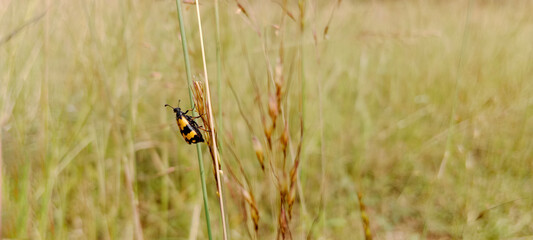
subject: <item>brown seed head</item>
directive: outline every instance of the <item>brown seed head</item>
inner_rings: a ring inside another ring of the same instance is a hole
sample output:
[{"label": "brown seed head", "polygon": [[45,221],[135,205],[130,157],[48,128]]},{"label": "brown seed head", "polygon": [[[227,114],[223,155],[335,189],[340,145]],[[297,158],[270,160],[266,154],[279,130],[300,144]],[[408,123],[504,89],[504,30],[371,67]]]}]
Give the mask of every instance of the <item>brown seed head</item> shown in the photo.
[{"label": "brown seed head", "polygon": [[285,154],[285,150],[286,151],[289,139],[289,132],[288,123],[286,123],[285,126],[284,130],[281,136],[280,141],[282,148],[282,150]]},{"label": "brown seed head", "polygon": [[295,200],[295,191],[296,190],[292,189],[291,190],[289,193],[288,200],[287,198],[288,210],[288,215],[289,219],[292,219],[292,210]]},{"label": "brown seed head", "polygon": [[249,192],[243,188],[241,192],[243,197],[249,205],[250,207],[251,213],[251,217],[254,224],[254,228],[256,232],[258,231],[258,227],[259,219],[260,218],[259,213],[255,199],[253,195]]},{"label": "brown seed head", "polygon": [[274,123],[278,115],[279,109],[278,102],[275,95],[270,95],[269,100],[269,115]]},{"label": "brown seed head", "polygon": [[271,138],[272,136],[273,126],[264,126],[264,132],[267,139],[268,145],[271,150],[272,144]]},{"label": "brown seed head", "polygon": [[[276,64],[275,71],[276,76],[275,79],[275,84],[277,89],[280,89],[282,85],[283,81],[283,66],[282,61],[284,61],[280,58],[279,60],[278,58],[278,63]],[[281,49],[280,52],[282,53]]]},{"label": "brown seed head", "polygon": [[251,207],[251,216],[254,223],[254,228],[257,233],[258,230],[259,216],[259,212],[257,208],[257,207],[254,206],[256,205],[252,206]]},{"label": "brown seed head", "polygon": [[289,228],[286,213],[285,208],[282,206],[280,210],[280,213],[278,221],[279,221],[279,230],[281,234],[282,238],[282,239],[286,239],[286,235],[288,234],[289,230]]},{"label": "brown seed head", "polygon": [[260,164],[263,171],[265,170],[264,163],[263,147],[262,146],[258,139],[254,136],[252,139],[253,147],[256,154],[258,160]]}]

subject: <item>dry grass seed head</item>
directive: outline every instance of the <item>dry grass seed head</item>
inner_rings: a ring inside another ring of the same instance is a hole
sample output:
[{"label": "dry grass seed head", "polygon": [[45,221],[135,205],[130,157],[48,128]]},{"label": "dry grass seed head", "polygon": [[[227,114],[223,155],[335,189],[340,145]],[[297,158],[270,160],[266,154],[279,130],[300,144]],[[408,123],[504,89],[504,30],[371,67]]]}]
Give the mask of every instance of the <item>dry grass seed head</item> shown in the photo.
[{"label": "dry grass seed head", "polygon": [[285,159],[289,138],[289,127],[288,122],[285,122],[284,127],[284,129],[281,136],[280,140],[282,151]]},{"label": "dry grass seed head", "polygon": [[[259,221],[260,217],[257,203],[253,194],[253,190],[242,166],[241,160],[240,160],[231,146],[232,145],[228,145],[226,149],[232,154],[236,161],[239,166],[240,172],[245,181],[246,185],[241,182],[237,177],[235,173],[230,166],[227,168],[232,181],[230,182],[235,184],[238,189],[240,195],[246,202],[250,208],[250,215],[256,234],[258,233]],[[244,213],[244,219],[248,219]],[[243,211],[247,211],[244,208]],[[226,164],[228,166],[230,165]]]},{"label": "dry grass seed head", "polygon": [[269,108],[269,116],[270,116],[273,123],[275,125],[276,120],[279,113],[279,107],[277,97],[276,95],[270,95],[269,98],[268,106]]},{"label": "dry grass seed head", "polygon": [[263,123],[264,133],[270,150],[272,150],[272,135],[273,127],[275,126],[267,126],[266,121]]},{"label": "dry grass seed head", "polygon": [[209,114],[208,110],[206,106],[206,101],[204,97],[205,95],[205,90],[204,86],[201,82],[197,81],[196,80],[193,84],[193,92],[195,104],[197,110],[205,126],[210,126],[209,118]]},{"label": "dry grass seed head", "polygon": [[297,152],[294,161],[293,167],[291,168],[289,178],[290,176],[290,182],[289,195],[287,200],[288,208],[289,219],[293,218],[292,217],[292,208],[296,198],[297,173],[300,162],[301,151],[303,140],[303,119],[300,119],[300,139],[298,145]]},{"label": "dry grass seed head", "polygon": [[263,148],[261,144],[258,139],[254,136],[252,139],[253,147],[256,154],[258,160],[261,166],[263,173],[265,169],[264,162],[264,155]]},{"label": "dry grass seed head", "polygon": [[275,69],[275,75],[276,73],[275,81],[275,85],[277,89],[281,89],[281,85],[282,86],[284,81],[283,70],[284,69],[283,62],[283,55],[284,53],[282,45],[279,52],[280,56],[277,61],[277,63]]},{"label": "dry grass seed head", "polygon": [[361,191],[358,191],[357,196],[359,201],[359,205],[361,214],[361,219],[362,221],[365,234],[365,240],[371,240],[373,239],[372,234],[370,229],[370,225],[368,216],[366,212],[366,207],[363,201],[363,195]]},{"label": "dry grass seed head", "polygon": [[[216,152],[214,150],[210,128],[211,124],[210,119],[211,119],[206,100],[205,96],[206,96],[205,88],[202,82],[196,81],[193,84],[193,92],[195,104],[197,110],[203,123],[206,137],[205,137],[209,150],[212,161],[213,167],[213,172],[216,184],[218,180],[215,168],[221,170],[221,166],[220,162],[217,167],[216,165],[215,156]],[[217,185],[217,194],[219,193],[218,184]],[[216,137],[216,131],[212,131],[215,133],[215,139]]]},{"label": "dry grass seed head", "polygon": [[254,194],[252,194],[243,188],[242,189],[242,195],[249,205],[251,214],[251,217],[254,224],[254,229],[257,233],[258,230],[259,218],[259,213],[255,199],[253,195]]},{"label": "dry grass seed head", "polygon": [[287,218],[287,216],[283,199],[281,199],[280,212],[278,220],[279,226],[279,228],[278,239],[280,234],[281,235],[281,239],[286,239],[288,236],[291,240],[292,239],[291,232],[290,234],[289,222]]}]

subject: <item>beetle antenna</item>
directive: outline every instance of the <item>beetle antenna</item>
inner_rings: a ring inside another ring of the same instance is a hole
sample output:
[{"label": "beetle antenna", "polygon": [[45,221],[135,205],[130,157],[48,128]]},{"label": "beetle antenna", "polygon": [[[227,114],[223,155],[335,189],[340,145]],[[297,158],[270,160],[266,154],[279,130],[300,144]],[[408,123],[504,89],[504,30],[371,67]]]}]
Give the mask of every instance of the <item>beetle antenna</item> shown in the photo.
[{"label": "beetle antenna", "polygon": [[181,100],[180,98],[178,101],[178,109],[181,101]]},{"label": "beetle antenna", "polygon": [[173,109],[175,108],[168,104],[163,105],[166,107],[171,107]]}]

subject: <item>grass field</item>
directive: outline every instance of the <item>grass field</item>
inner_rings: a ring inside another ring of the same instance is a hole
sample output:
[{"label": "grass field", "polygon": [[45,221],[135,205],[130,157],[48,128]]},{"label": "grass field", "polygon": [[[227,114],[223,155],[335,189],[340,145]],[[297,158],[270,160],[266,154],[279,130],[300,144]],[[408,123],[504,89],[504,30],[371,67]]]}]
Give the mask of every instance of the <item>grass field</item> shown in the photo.
[{"label": "grass field", "polygon": [[[200,1],[209,75],[221,149],[225,207],[230,239],[275,239],[284,223],[293,239],[365,239],[358,192],[362,194],[372,235],[376,239],[533,239],[533,34],[533,2],[525,0],[509,1],[341,1],[306,1],[301,9],[296,1],[265,1],[225,0],[220,2],[220,29],[221,59],[217,61],[214,2]],[[141,235],[146,239],[207,239],[197,156],[194,147],[185,143],[166,103],[191,109],[175,1],[166,0],[150,1],[0,1],[0,87],[1,235],[2,239],[134,239]],[[193,79],[204,80],[195,5],[183,4]],[[203,146],[213,239],[222,239],[221,220],[209,151]],[[280,200],[282,190],[296,195],[291,220],[280,224]],[[273,144],[269,151],[265,128],[274,122],[278,123],[272,134]],[[253,211],[248,194],[252,195],[259,218],[257,233],[254,229]],[[290,171],[299,158],[295,187],[283,188],[292,182]],[[271,101],[278,82],[281,90],[279,105]],[[261,169],[256,152],[265,154],[265,171]],[[217,78],[217,62],[221,65],[221,77]],[[271,109],[280,114],[272,121]],[[288,158],[282,162],[284,147]],[[299,134],[303,121],[303,139]]]}]

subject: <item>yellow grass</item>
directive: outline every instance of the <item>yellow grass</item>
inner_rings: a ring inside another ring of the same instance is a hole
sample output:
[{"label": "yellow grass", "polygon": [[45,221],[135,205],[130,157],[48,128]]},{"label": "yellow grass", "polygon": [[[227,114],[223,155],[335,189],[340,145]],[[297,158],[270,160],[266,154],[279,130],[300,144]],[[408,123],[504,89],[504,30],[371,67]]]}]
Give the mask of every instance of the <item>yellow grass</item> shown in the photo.
[{"label": "yellow grass", "polygon": [[[325,1],[307,1],[304,36],[300,42],[297,1],[289,1],[287,9],[272,1],[239,1],[247,10],[245,14],[235,1],[220,1],[222,89],[213,93],[215,115],[222,110],[223,131],[216,134],[238,155],[253,191],[260,215],[258,239],[275,239],[278,227],[278,201],[272,178],[256,159],[253,136],[264,139],[252,81],[265,91],[260,103],[269,106],[266,92],[279,51],[280,36],[277,31],[282,14],[288,14],[283,27],[285,98],[281,105],[290,127],[289,162],[296,156],[300,114],[303,110],[305,124],[297,196],[290,226],[293,239],[364,239],[364,233],[357,192],[362,192],[370,227],[374,239],[488,239],[533,237],[533,75],[533,1],[472,1],[467,18],[467,1],[343,1],[327,25],[335,5]],[[41,1],[0,1],[0,125],[2,173],[1,237],[11,239],[132,239],[141,234],[146,239],[207,239],[203,215],[197,210],[202,198],[194,149],[180,137],[173,115],[161,106],[176,103],[188,94],[174,1],[52,1],[48,7]],[[243,216],[241,204],[232,197],[229,189],[224,198],[230,239],[255,239],[249,216]],[[208,73],[216,72],[214,3],[204,0],[201,5]],[[202,59],[194,5],[184,5],[193,72],[201,79]],[[213,232],[218,240],[222,235],[214,179],[207,173]],[[305,84],[304,110],[300,109],[299,49],[303,49]],[[230,153],[224,152],[225,168],[238,166]],[[240,111],[250,120],[254,133],[250,131]]]}]

